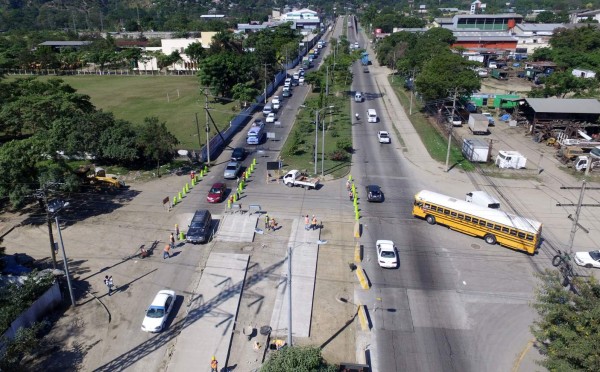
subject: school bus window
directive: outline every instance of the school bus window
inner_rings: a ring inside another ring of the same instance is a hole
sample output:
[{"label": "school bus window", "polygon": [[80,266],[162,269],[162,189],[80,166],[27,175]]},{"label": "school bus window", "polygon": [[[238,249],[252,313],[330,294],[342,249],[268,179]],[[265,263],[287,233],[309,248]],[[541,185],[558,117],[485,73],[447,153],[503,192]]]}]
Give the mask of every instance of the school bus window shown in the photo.
[{"label": "school bus window", "polygon": [[430,209],[431,208],[430,204],[424,204],[424,209]]},{"label": "school bus window", "polygon": [[519,231],[518,236],[520,239],[524,239],[525,238],[525,234],[521,232],[520,233]]},{"label": "school bus window", "polygon": [[449,215],[450,213],[450,211],[446,209],[445,208],[443,212],[445,215]]},{"label": "school bus window", "polygon": [[471,221],[471,217],[469,216],[465,216],[465,221],[470,222]]},{"label": "school bus window", "polygon": [[509,232],[509,229],[506,227],[502,227],[502,232],[507,233]]},{"label": "school bus window", "polygon": [[531,235],[527,235],[526,239],[530,241],[533,241],[533,236]]},{"label": "school bus window", "polygon": [[494,230],[499,231],[501,230],[501,226],[499,225],[494,225]]},{"label": "school bus window", "polygon": [[512,229],[510,231],[510,235],[516,236],[517,235],[517,231]]},{"label": "school bus window", "polygon": [[494,226],[494,224],[489,222],[486,224],[487,228],[488,228],[492,229]]},{"label": "school bus window", "polygon": [[479,219],[475,218],[473,218],[472,221],[474,224],[478,224],[479,223]]},{"label": "school bus window", "polygon": [[479,223],[480,226],[484,226],[485,228],[486,224],[486,221],[484,220],[480,220]]},{"label": "school bus window", "polygon": [[458,214],[458,218],[462,220],[464,219],[464,215],[462,214]]},{"label": "school bus window", "polygon": [[455,212],[451,212],[451,216],[454,217],[458,216],[457,215],[457,213]]}]

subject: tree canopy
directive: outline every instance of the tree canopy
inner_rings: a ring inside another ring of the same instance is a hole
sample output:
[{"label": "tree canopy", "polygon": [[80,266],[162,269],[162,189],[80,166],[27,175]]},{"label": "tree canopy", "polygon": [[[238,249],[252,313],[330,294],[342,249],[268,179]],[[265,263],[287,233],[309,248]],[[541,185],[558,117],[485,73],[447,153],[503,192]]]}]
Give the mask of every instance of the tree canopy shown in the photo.
[{"label": "tree canopy", "polygon": [[264,363],[260,370],[262,372],[298,371],[305,371],[334,372],[338,370],[336,366],[328,365],[323,359],[321,355],[321,349],[314,347],[303,347],[296,346],[292,347],[285,347],[273,353],[269,359]]},{"label": "tree canopy", "polygon": [[562,286],[563,276],[557,271],[547,271],[539,275],[540,284],[536,292],[536,299],[533,305],[539,316],[531,328],[532,332],[536,339],[536,344],[545,359],[539,363],[550,371],[587,371],[591,372],[600,370],[600,351],[597,346],[600,345],[600,284],[592,277],[587,278],[576,277],[572,283],[576,291],[570,291]]},{"label": "tree canopy", "polygon": [[425,63],[422,70],[415,80],[416,87],[425,100],[431,100],[444,98],[450,96],[456,91],[458,97],[463,96],[469,96],[480,88],[481,84],[478,75],[473,69],[478,63],[469,61],[457,54],[448,51],[444,53],[439,54]]}]

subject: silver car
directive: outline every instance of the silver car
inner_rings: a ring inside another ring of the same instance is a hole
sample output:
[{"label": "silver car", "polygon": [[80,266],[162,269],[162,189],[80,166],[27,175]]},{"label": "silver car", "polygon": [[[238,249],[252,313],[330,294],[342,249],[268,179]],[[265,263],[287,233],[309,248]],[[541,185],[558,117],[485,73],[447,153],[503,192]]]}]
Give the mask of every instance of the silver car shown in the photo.
[{"label": "silver car", "polygon": [[227,179],[233,179],[237,178],[237,176],[241,168],[241,163],[237,161],[230,161],[227,165],[224,172],[224,178]]}]

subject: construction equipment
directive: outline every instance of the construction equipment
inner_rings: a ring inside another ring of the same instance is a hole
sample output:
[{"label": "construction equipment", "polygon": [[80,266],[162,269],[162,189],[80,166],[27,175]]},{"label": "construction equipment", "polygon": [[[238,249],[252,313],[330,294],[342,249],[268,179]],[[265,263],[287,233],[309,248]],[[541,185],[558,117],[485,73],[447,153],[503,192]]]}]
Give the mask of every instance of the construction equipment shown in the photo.
[{"label": "construction equipment", "polygon": [[114,175],[107,174],[105,169],[100,167],[96,167],[92,168],[89,164],[84,166],[80,166],[75,172],[82,179],[82,183],[101,188],[120,189],[125,187],[125,183],[119,179]]},{"label": "construction equipment", "polygon": [[562,147],[558,149],[556,155],[559,160],[563,163],[566,164],[572,161],[578,157],[579,156],[584,154],[584,149],[578,146],[562,146]]}]

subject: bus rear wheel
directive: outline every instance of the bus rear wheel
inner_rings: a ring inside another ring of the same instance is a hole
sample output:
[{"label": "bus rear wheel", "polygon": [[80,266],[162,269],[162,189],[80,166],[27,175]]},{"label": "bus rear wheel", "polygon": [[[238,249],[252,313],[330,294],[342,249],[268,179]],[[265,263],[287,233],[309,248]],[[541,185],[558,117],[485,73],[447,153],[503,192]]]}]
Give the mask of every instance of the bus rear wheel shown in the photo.
[{"label": "bus rear wheel", "polygon": [[486,234],[484,237],[485,242],[488,244],[493,245],[497,243],[496,237],[494,235],[490,234]]},{"label": "bus rear wheel", "polygon": [[429,224],[434,225],[436,224],[436,220],[434,216],[430,215],[427,215],[426,218],[426,220]]}]

